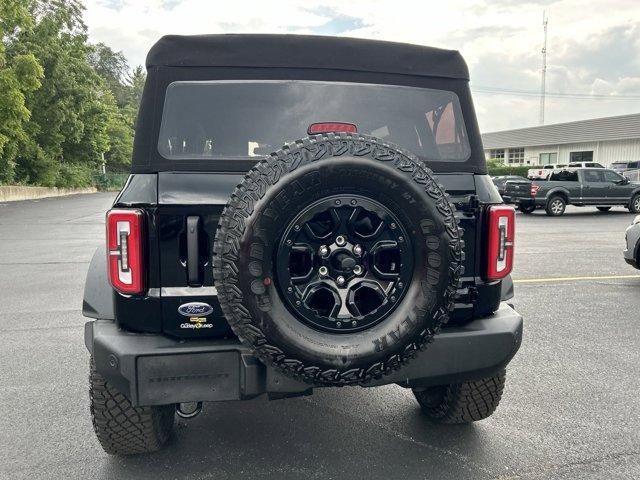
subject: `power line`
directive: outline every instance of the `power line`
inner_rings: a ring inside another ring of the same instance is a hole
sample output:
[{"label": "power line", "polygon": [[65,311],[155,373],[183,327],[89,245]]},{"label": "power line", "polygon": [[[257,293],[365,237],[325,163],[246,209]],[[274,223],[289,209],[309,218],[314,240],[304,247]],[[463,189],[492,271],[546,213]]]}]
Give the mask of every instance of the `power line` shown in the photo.
[{"label": "power line", "polygon": [[[574,92],[545,92],[545,97],[574,99],[601,100],[640,100],[640,94],[593,94]],[[509,89],[477,85],[472,85],[471,88],[473,92],[478,94],[501,95],[528,97],[540,97],[540,93],[532,90]]]}]

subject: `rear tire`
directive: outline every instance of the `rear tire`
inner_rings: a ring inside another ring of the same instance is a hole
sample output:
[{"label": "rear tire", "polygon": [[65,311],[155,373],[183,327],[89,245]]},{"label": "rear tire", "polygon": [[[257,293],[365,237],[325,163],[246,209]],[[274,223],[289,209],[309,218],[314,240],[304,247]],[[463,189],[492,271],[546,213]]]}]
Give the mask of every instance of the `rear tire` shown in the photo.
[{"label": "rear tire", "polygon": [[556,195],[551,197],[547,202],[545,209],[546,213],[550,216],[561,216],[564,214],[566,207],[566,202],[564,198],[560,196]]},{"label": "rear tire", "polygon": [[169,438],[173,430],[174,425],[175,405],[144,407],[133,407],[130,401],[110,384],[96,370],[94,360],[91,356],[90,365],[90,408],[94,430],[99,441],[106,453],[113,455],[129,455],[153,452],[162,448]]},{"label": "rear tire", "polygon": [[640,213],[640,193],[636,193],[633,197],[629,205],[629,211],[636,214]]},{"label": "rear tire", "polygon": [[504,388],[506,374],[504,370],[495,376],[469,382],[439,386],[435,386],[419,390],[413,389],[414,394],[424,413],[432,422],[445,424],[461,424],[475,422],[486,418],[493,414],[499,404]]},{"label": "rear tire", "polygon": [[599,211],[603,212],[607,212],[612,208],[608,206],[599,206],[597,207],[596,207]]},{"label": "rear tire", "polygon": [[528,205],[526,206],[520,205],[518,208],[521,213],[526,214],[530,214],[534,212],[536,208],[535,205]]}]

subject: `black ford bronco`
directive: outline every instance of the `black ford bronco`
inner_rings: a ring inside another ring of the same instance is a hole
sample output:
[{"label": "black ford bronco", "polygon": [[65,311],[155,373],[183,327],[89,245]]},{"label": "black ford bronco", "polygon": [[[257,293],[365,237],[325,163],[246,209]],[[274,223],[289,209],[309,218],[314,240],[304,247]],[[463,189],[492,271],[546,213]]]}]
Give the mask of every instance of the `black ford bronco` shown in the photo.
[{"label": "black ford bronco", "polygon": [[114,455],[158,450],[170,436],[176,416],[195,416],[204,402],[250,399],[265,394],[272,399],[312,394],[313,388],[354,385],[369,387],[392,384],[412,389],[426,417],[440,423],[465,423],[492,415],[503,393],[505,368],[520,346],[523,320],[508,302],[514,294],[510,277],[514,245],[514,209],[504,205],[488,175],[468,83],[468,69],[458,52],[419,46],[342,38],[278,35],[215,35],[161,38],[147,56],[148,75],[138,117],[131,175],[107,215],[106,247],[97,250],[89,268],[82,313],[94,319],[86,324],[85,342],[90,354],[90,402],[94,429],[103,448]]}]

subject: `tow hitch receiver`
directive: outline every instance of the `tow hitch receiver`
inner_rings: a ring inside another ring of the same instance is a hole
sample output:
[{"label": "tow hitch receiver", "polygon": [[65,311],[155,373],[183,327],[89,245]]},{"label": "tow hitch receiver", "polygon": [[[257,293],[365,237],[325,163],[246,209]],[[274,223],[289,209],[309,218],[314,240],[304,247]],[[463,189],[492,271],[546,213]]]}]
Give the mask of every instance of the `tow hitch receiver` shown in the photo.
[{"label": "tow hitch receiver", "polygon": [[178,416],[184,419],[191,419],[196,417],[202,412],[203,402],[189,402],[191,403],[195,403],[195,407],[192,411],[185,410],[185,406],[189,405],[189,403],[180,403],[176,404],[176,412]]}]

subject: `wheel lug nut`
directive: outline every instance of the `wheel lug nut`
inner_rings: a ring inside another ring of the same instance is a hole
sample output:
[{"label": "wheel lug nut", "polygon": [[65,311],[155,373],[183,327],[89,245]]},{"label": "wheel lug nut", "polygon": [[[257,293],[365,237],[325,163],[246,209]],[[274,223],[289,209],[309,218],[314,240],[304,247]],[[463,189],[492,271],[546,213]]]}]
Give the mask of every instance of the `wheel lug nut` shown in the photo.
[{"label": "wheel lug nut", "polygon": [[363,269],[362,266],[358,265],[356,265],[353,269],[354,274],[357,275],[361,275],[363,273]]},{"label": "wheel lug nut", "polygon": [[359,245],[355,245],[353,249],[353,253],[357,256],[361,256],[363,251],[361,246]]},{"label": "wheel lug nut", "polygon": [[339,329],[342,325],[342,322],[338,321],[337,323],[336,321],[336,325]]},{"label": "wheel lug nut", "polygon": [[357,321],[353,320],[352,322],[352,326],[355,327],[357,326]]},{"label": "wheel lug nut", "polygon": [[345,278],[342,276],[338,276],[336,279],[336,281],[339,286],[343,286],[345,283]]},{"label": "wheel lug nut", "polygon": [[321,257],[325,257],[328,255],[329,251],[327,247],[323,245],[319,247],[319,254]]},{"label": "wheel lug nut", "polygon": [[328,274],[328,270],[326,266],[321,266],[318,271],[319,275],[322,277],[326,277]]},{"label": "wheel lug nut", "polygon": [[335,241],[335,242],[338,246],[343,247],[346,243],[346,239],[342,236],[338,236]]}]

